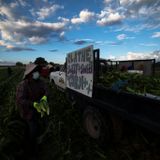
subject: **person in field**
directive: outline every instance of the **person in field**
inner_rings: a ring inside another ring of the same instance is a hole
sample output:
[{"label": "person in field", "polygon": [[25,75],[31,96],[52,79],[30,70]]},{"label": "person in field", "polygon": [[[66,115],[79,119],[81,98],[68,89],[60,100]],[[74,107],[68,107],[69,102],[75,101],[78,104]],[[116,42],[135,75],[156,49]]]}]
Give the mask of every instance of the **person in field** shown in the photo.
[{"label": "person in field", "polygon": [[21,117],[26,123],[28,127],[28,133],[29,137],[27,138],[29,143],[30,153],[29,154],[33,155],[35,151],[36,147],[35,148],[36,142],[36,138],[38,134],[38,119],[48,114],[49,116],[49,108],[47,100],[48,92],[47,86],[46,85],[40,78],[39,68],[37,65],[33,64],[27,64],[26,67],[23,78],[23,80],[18,84],[16,94],[16,103]]}]

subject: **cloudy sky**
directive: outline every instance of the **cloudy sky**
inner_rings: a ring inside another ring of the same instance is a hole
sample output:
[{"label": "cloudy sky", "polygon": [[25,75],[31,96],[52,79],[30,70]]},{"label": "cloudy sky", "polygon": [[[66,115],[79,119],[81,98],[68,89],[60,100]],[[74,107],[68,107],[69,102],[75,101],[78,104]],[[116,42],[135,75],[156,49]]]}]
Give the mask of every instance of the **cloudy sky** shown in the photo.
[{"label": "cloudy sky", "polygon": [[34,60],[38,57],[43,57],[48,61],[63,63],[67,53],[80,48],[93,44],[95,49],[99,48],[101,53],[101,57],[108,59],[114,58],[121,59],[153,58],[160,59],[159,55],[160,51],[160,0],[0,0],[0,62],[5,61],[15,62],[20,61],[27,63]]}]

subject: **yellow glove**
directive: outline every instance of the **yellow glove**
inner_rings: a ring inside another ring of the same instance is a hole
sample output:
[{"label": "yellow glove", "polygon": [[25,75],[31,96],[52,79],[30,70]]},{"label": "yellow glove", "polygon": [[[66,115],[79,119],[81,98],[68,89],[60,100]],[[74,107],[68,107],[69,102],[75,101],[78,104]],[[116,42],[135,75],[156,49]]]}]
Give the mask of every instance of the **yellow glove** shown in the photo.
[{"label": "yellow glove", "polygon": [[47,96],[43,96],[41,99],[41,101],[46,101],[47,103]]},{"label": "yellow glove", "polygon": [[41,99],[40,103],[41,105],[41,109],[48,114],[46,115],[49,115],[49,106],[47,100],[47,96],[43,96]]},{"label": "yellow glove", "polygon": [[37,111],[38,112],[40,113],[41,112],[41,108],[39,104],[40,103],[34,102],[33,105],[34,107]]},{"label": "yellow glove", "polygon": [[41,114],[41,118],[42,117],[45,115],[45,112],[48,116],[49,114],[49,106],[47,100],[47,96],[43,96],[40,101],[40,103],[36,102],[33,103],[33,107],[37,110],[37,112]]}]

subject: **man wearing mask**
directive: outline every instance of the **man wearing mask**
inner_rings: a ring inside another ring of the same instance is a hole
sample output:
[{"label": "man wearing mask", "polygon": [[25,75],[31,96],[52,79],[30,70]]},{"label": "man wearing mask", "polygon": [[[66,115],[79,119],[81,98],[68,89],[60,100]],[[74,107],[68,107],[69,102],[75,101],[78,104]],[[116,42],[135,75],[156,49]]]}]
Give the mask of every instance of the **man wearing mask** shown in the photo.
[{"label": "man wearing mask", "polygon": [[46,84],[40,79],[40,76],[38,66],[34,64],[27,64],[26,67],[23,78],[23,81],[18,85],[16,93],[16,102],[18,109],[19,109],[21,118],[27,123],[29,132],[29,137],[28,142],[30,143],[29,145],[31,154],[36,154],[34,153],[35,149],[35,141],[38,133],[38,117],[42,117],[45,115],[49,115],[49,108],[47,100],[48,92]]}]

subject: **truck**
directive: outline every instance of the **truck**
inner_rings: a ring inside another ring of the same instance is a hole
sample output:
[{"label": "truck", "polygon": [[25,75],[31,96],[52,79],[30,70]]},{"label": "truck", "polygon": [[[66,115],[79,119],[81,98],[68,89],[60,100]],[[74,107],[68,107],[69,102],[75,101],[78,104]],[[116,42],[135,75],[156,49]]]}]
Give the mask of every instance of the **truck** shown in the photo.
[{"label": "truck", "polygon": [[[92,138],[100,140],[109,139],[114,136],[114,139],[119,139],[122,135],[124,131],[125,125],[129,123],[128,127],[129,126],[137,126],[143,129],[160,136],[160,97],[150,94],[139,94],[127,92],[122,90],[118,91],[111,88],[107,87],[100,83],[101,73],[107,70],[111,70],[111,66],[104,65],[105,61],[100,58],[100,49],[93,49],[93,45],[68,53],[67,56],[65,65],[58,71],[50,73],[50,80],[56,86],[65,92],[67,96],[75,106],[79,108],[83,115],[83,120],[84,126],[87,132]],[[150,63],[151,67],[154,67],[155,60],[147,60],[147,64]],[[153,68],[148,70],[150,75],[154,74],[154,72],[151,72]],[[136,72],[137,74],[137,67]]]}]

